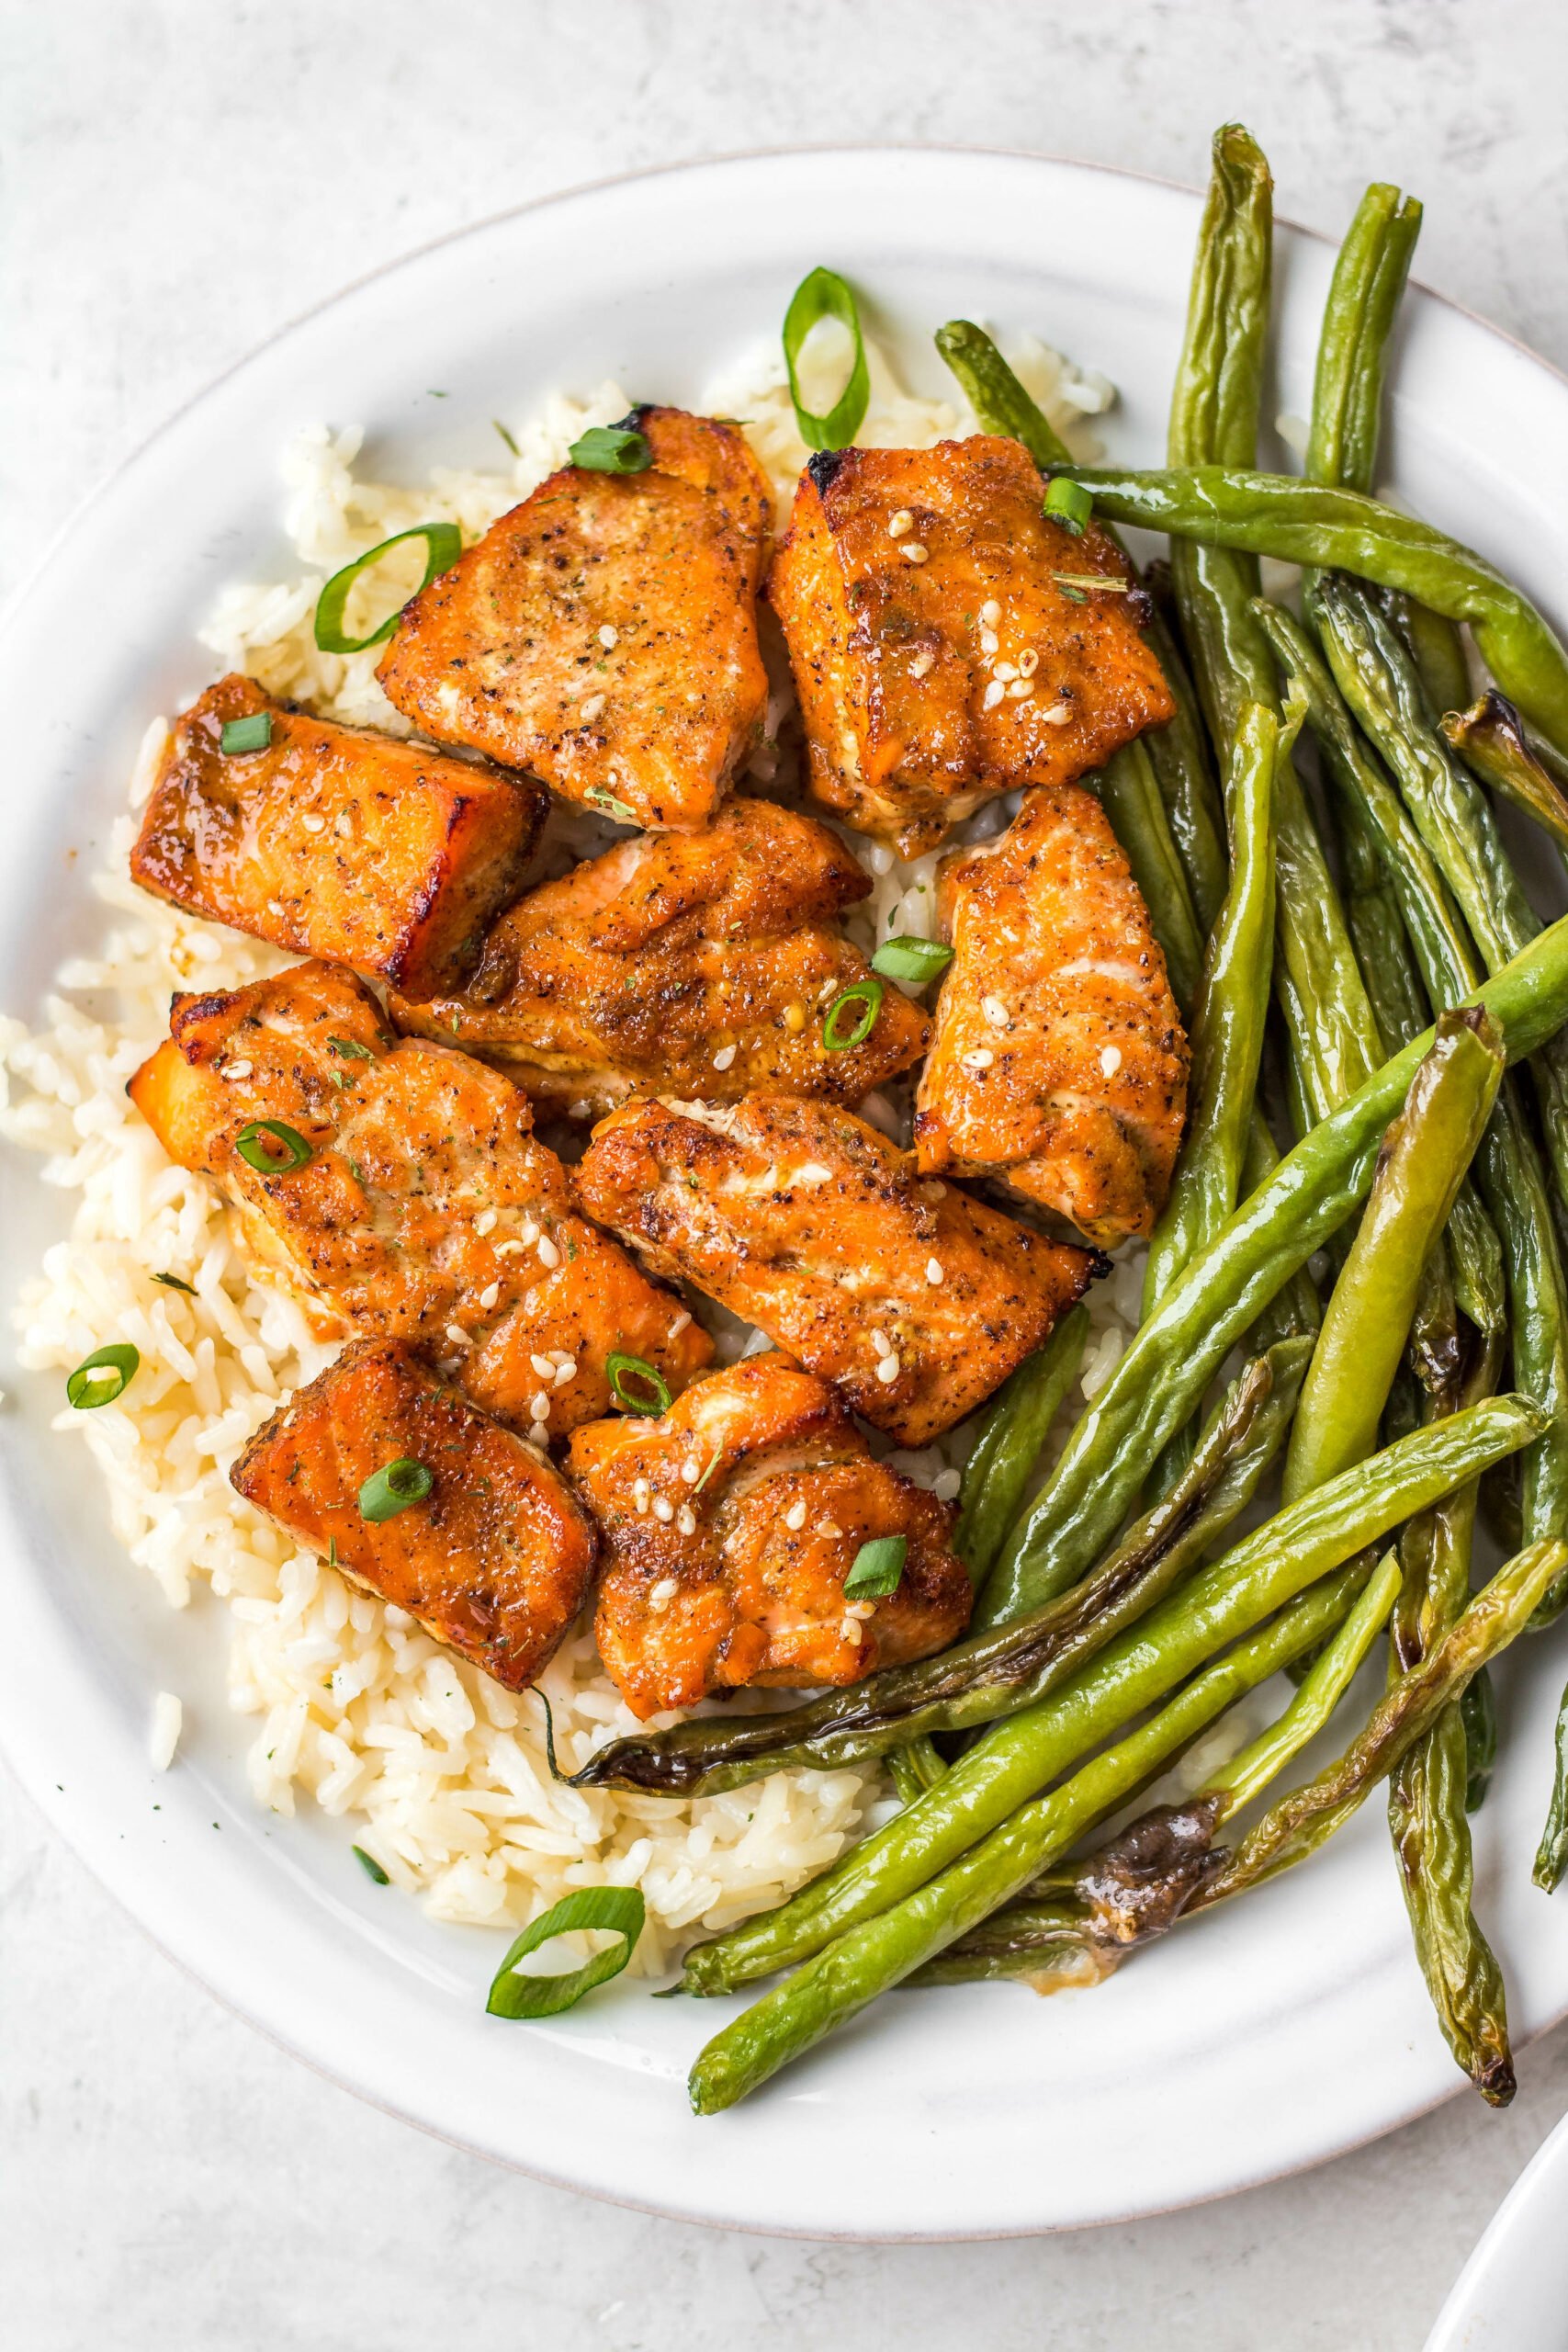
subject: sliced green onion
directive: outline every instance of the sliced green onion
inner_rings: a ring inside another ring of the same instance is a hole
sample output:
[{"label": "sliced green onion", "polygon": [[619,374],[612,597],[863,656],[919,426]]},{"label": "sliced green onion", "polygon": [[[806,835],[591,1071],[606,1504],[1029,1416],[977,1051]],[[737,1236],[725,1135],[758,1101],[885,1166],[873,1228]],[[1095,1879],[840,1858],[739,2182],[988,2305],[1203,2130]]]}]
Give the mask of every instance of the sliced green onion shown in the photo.
[{"label": "sliced green onion", "polygon": [[367,1851],[358,1845],[355,1845],[350,1849],[367,1875],[376,1884],[384,1886],[389,1883],[388,1871]]},{"label": "sliced green onion", "polygon": [[371,1476],[361,1487],[357,1499],[360,1516],[367,1521],[379,1524],[429,1496],[434,1485],[434,1475],[423,1464],[408,1457],[397,1458]]},{"label": "sliced green onion", "polygon": [[1059,524],[1074,537],[1081,536],[1092,515],[1093,508],[1092,494],[1083,485],[1058,475],[1049,484],[1043,511],[1046,517]]},{"label": "sliced green onion", "polygon": [[570,463],[581,469],[617,475],[631,475],[648,469],[653,461],[649,441],[640,431],[626,426],[592,426],[569,447]]},{"label": "sliced green onion", "polygon": [[602,786],[588,787],[585,797],[595,808],[623,822],[636,824],[639,821],[636,812],[625,802]]},{"label": "sliced green onion", "polygon": [[[627,1965],[646,1918],[644,1898],[637,1888],[596,1887],[570,1894],[515,1939],[492,1980],[486,2006],[488,2014],[511,2019],[536,2019],[557,2015],[571,2007],[589,1992],[617,1975]],[[621,1937],[621,1945],[599,1953],[576,1970],[550,1975],[518,1975],[516,1963],[560,1934],[592,1928]]]},{"label": "sliced green onion", "polygon": [[226,756],[267,749],[270,745],[273,721],[271,712],[262,711],[224,722],[220,730],[220,752]]},{"label": "sliced green onion", "polygon": [[110,1343],[89,1355],[67,1376],[66,1392],[69,1404],[76,1409],[95,1409],[114,1401],[124,1392],[140,1366],[140,1351],[130,1343]]},{"label": "sliced green onion", "polygon": [[[612,1352],[606,1360],[606,1371],[614,1395],[624,1408],[641,1415],[655,1416],[669,1410],[672,1400],[669,1388],[656,1368],[642,1359],[626,1353]],[[628,1379],[646,1384],[652,1394],[651,1398],[630,1393],[622,1384]]]},{"label": "sliced green onion", "polygon": [[897,1590],[903,1574],[908,1544],[903,1535],[871,1539],[861,1545],[842,1589],[845,1599],[888,1597]]},{"label": "sliced green onion", "polygon": [[520,458],[521,454],[519,447],[513,435],[499,419],[492,419],[493,427],[507,447],[514,459]]},{"label": "sliced green onion", "polygon": [[[821,1041],[827,1051],[842,1052],[859,1046],[869,1036],[875,1023],[886,993],[882,981],[868,977],[852,984],[833,1001],[822,1022]],[[842,1017],[847,1008],[859,1004],[864,1008],[847,1033],[843,1028]]]},{"label": "sliced green onion", "polygon": [[722,1456],[722,1448],[716,1447],[713,1456],[693,1487],[693,1496],[701,1493],[719,1465]]},{"label": "sliced green onion", "polygon": [[[853,290],[840,275],[825,267],[818,267],[803,279],[791,299],[783,325],[783,342],[792,401],[801,437],[813,450],[837,450],[852,443],[865,415],[870,397],[870,379]],[[848,379],[834,407],[822,416],[805,407],[796,377],[796,362],[809,332],[821,319],[831,314],[851,329],[854,353]]]},{"label": "sliced green onion", "polygon": [[315,643],[320,650],[338,655],[361,651],[388,639],[396,628],[403,607],[400,606],[376,630],[362,638],[351,640],[344,632],[344,616],[349,594],[361,574],[394,547],[412,538],[423,538],[427,550],[426,566],[416,594],[456,562],[462,552],[461,532],[451,523],[442,522],[415,526],[392,536],[335,573],[323,587],[317,606],[314,627]]},{"label": "sliced green onion", "polygon": [[919,988],[925,985],[943,970],[955,953],[950,945],[918,935],[897,935],[886,940],[872,958],[872,969],[894,979]]},{"label": "sliced green onion", "polygon": [[156,1272],[151,1276],[154,1283],[191,1296],[197,1296],[195,1287],[184,1279],[171,1272]]},{"label": "sliced green onion", "polygon": [[314,1155],[312,1147],[294,1128],[278,1120],[250,1121],[236,1136],[235,1148],[245,1163],[257,1171],[268,1175],[290,1172],[310,1163]]},{"label": "sliced green onion", "polygon": [[372,1060],[374,1057],[370,1049],[360,1042],[336,1035],[329,1035],[327,1042],[330,1048],[333,1053],[344,1058]]}]

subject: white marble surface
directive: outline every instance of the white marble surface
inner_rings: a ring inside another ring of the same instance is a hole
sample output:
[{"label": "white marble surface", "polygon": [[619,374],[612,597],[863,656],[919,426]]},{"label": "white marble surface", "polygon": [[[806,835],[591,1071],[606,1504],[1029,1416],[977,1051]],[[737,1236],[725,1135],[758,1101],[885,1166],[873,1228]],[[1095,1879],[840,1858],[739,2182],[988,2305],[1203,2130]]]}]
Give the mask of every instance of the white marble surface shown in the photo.
[{"label": "white marble surface", "polygon": [[[1568,161],[1560,112],[1568,43],[1559,0],[1124,0],[1109,11],[1042,0],[723,0],[378,1],[374,9],[327,0],[2,0],[0,273],[0,584],[9,588],[82,492],[174,407],[278,323],[400,249],[558,186],[703,153],[863,137],[1044,148],[1195,180],[1213,124],[1239,115],[1269,147],[1287,213],[1336,231],[1367,176],[1395,177],[1429,202],[1419,274],[1568,365]],[[705,2348],[761,2333],[781,2346],[1021,2347],[1415,2352],[1466,2251],[1517,2171],[1568,2102],[1568,2035],[1525,2052],[1518,2101],[1500,2118],[1466,2100],[1336,2165],[1200,2211],[1096,2233],[988,2246],[883,2249],[728,2236],[600,2207],[501,2173],[383,2119],[276,2052],[164,1962],[0,1782],[0,2329],[19,2352],[283,2347],[389,2352],[463,2341],[475,2352],[525,2346]]]}]

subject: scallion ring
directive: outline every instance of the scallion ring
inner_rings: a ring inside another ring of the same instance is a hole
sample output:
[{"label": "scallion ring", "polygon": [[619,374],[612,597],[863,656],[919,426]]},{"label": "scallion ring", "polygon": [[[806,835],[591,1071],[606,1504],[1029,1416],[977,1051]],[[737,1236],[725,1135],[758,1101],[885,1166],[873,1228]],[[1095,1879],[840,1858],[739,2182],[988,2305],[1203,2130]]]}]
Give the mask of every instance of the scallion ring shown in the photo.
[{"label": "scallion ring", "polygon": [[423,538],[428,552],[424,572],[415,594],[423,592],[437,575],[448,570],[462,553],[461,531],[452,523],[441,522],[419,526],[392,536],[339,571],[324,585],[318,603],[314,625],[315,642],[319,650],[339,655],[355,653],[385,641],[395,631],[403,605],[388,616],[378,628],[361,639],[350,639],[344,633],[344,618],[348,596],[359,576],[394,547],[410,539]]},{"label": "scallion ring", "polygon": [[[852,443],[863,420],[870,400],[870,380],[854,294],[846,281],[835,272],[820,266],[803,279],[791,299],[783,325],[783,342],[792,401],[800,435],[808,447],[818,451],[840,449]],[[797,379],[796,362],[811,329],[826,316],[837,317],[850,329],[854,352],[848,379],[835,405],[823,416],[805,407]]]},{"label": "scallion ring", "polygon": [[637,429],[623,426],[591,426],[568,450],[570,462],[581,469],[617,475],[630,475],[649,469],[652,462],[652,449],[648,438]]},{"label": "scallion ring", "polygon": [[69,1374],[66,1384],[67,1401],[75,1409],[96,1409],[120,1397],[138,1370],[141,1360],[139,1350],[131,1343],[109,1343],[89,1355]]},{"label": "scallion ring", "polygon": [[[881,980],[868,977],[852,984],[832,1002],[821,1024],[821,1043],[830,1052],[844,1052],[863,1044],[874,1029],[886,992]],[[842,1023],[847,1009],[856,1004],[864,1008],[847,1031]]]},{"label": "scallion ring", "polygon": [[[669,1410],[672,1401],[670,1390],[657,1369],[647,1361],[627,1353],[611,1352],[606,1360],[606,1372],[615,1400],[629,1411],[645,1416],[657,1416]],[[628,1390],[624,1384],[627,1379],[645,1384],[651,1396],[639,1396]]]},{"label": "scallion ring", "polygon": [[922,987],[940,974],[953,958],[954,951],[950,945],[918,935],[901,934],[887,939],[872,958],[873,970],[894,979],[916,987]]},{"label": "scallion ring", "polygon": [[312,1146],[292,1127],[278,1119],[249,1122],[237,1136],[234,1148],[247,1165],[265,1176],[293,1171],[309,1164],[314,1155]]},{"label": "scallion ring", "polygon": [[221,753],[226,756],[256,752],[270,748],[273,720],[271,712],[261,711],[224,722],[220,729],[220,745]]},{"label": "scallion ring", "polygon": [[[567,1895],[513,1940],[491,1983],[486,2007],[488,2014],[510,2019],[534,2019],[555,2016],[573,2007],[589,1992],[617,1975],[627,1964],[643,1928],[646,1903],[637,1888],[605,1886],[581,1890]],[[589,1928],[619,1936],[620,1945],[599,1953],[573,1971],[546,1975],[516,1974],[516,1963],[558,1935]]]},{"label": "scallion ring", "polygon": [[896,1591],[902,1577],[908,1544],[902,1534],[868,1540],[860,1546],[842,1589],[845,1599],[886,1598]]},{"label": "scallion ring", "polygon": [[1093,514],[1092,495],[1084,485],[1059,476],[1053,479],[1049,484],[1043,510],[1045,517],[1060,525],[1075,537],[1081,536]]},{"label": "scallion ring", "polygon": [[357,1504],[362,1520],[377,1524],[389,1520],[429,1496],[434,1485],[434,1474],[423,1464],[409,1457],[400,1457],[369,1476],[358,1490]]},{"label": "scallion ring", "polygon": [[378,1861],[360,1846],[355,1845],[350,1849],[374,1884],[384,1886],[389,1883],[389,1874]]},{"label": "scallion ring", "polygon": [[171,1272],[154,1272],[151,1278],[156,1283],[192,1296],[197,1296],[195,1287],[186,1280]]}]

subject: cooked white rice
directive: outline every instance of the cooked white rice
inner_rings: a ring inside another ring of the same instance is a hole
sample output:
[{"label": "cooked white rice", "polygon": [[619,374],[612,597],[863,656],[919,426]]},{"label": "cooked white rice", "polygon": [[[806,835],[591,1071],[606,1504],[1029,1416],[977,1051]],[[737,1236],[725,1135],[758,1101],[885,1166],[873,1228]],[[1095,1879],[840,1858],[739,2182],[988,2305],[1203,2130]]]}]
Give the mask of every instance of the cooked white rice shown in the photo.
[{"label": "cooked white rice", "polygon": [[[227,1483],[231,1462],[259,1424],[332,1359],[295,1304],[253,1280],[215,1186],[171,1164],[124,1094],[125,1081],[165,1034],[172,989],[240,986],[286,961],[267,947],[149,899],[130,882],[126,862],[136,819],[125,815],[95,888],[112,916],[101,954],[64,967],[35,1030],[0,1021],[0,1129],[46,1156],[43,1180],[72,1195],[71,1223],[17,1306],[23,1364],[62,1373],[111,1340],[135,1343],[141,1367],[123,1400],[84,1414],[63,1407],[52,1426],[87,1448],[104,1478],[116,1534],[176,1608],[207,1592],[228,1606],[230,1705],[256,1721],[247,1768],[257,1802],[288,1815],[301,1791],[329,1814],[355,1815],[355,1840],[436,1917],[479,1926],[525,1925],[573,1888],[604,1883],[641,1886],[649,1921],[633,1966],[660,1973],[686,1943],[773,1903],[837,1857],[880,1793],[872,1772],[784,1772],[730,1794],[682,1802],[567,1789],[550,1778],[539,1698],[512,1695],[423,1634],[405,1613],[361,1592],[241,1501]],[[356,480],[360,430],[303,430],[284,456],[285,526],[299,568],[282,582],[231,586],[200,634],[217,662],[344,720],[409,732],[375,682],[376,650],[340,658],[316,650],[311,623],[319,589],[334,570],[398,530],[439,518],[457,522],[469,542],[555,467],[583,426],[624,414],[627,395],[608,382],[580,401],[559,397],[512,429],[517,458],[494,474],[441,470],[415,490]],[[635,1729],[582,1625],[541,1677],[562,1765],[574,1769],[608,1736]],[[741,418],[784,502],[805,458],[778,358],[763,354],[714,386],[709,409]],[[929,927],[934,859],[908,862],[857,838],[877,887],[857,922],[863,940]],[[873,402],[861,438],[883,446],[924,446],[967,424],[953,406],[906,396],[873,347]],[[1111,389],[1033,343],[1009,355],[1065,433],[1110,401]],[[1126,1263],[1091,1295],[1094,1330],[1079,1385],[1087,1397],[1107,1379],[1136,1318],[1137,1264]],[[955,1492],[964,1439],[892,1460],[942,1494]],[[184,1720],[180,1697],[165,1690],[150,1701],[152,1760],[172,1765]],[[167,729],[150,727],[130,792],[132,812],[145,799]],[[866,1114],[897,1133],[904,1106],[874,1097]],[[558,819],[563,864],[583,821]],[[731,1326],[721,1352],[740,1352],[747,1336]],[[971,831],[995,831],[1005,809],[978,817]],[[194,1295],[153,1280],[175,1274]]]}]

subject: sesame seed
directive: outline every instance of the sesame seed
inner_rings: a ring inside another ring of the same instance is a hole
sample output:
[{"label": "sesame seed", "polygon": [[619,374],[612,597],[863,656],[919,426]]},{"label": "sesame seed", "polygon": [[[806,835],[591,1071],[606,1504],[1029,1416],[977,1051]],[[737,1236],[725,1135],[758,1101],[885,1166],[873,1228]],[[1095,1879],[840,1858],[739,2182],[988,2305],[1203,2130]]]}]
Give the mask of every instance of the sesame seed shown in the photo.
[{"label": "sesame seed", "polygon": [[254,1064],[248,1059],[240,1059],[229,1063],[224,1069],[222,1074],[226,1080],[237,1081],[249,1077],[253,1074]]},{"label": "sesame seed", "polygon": [[487,1208],[477,1216],[474,1223],[474,1230],[478,1236],[484,1237],[492,1231],[497,1222],[497,1211],[492,1208]]},{"label": "sesame seed", "polygon": [[313,812],[304,812],[301,817],[301,823],[304,830],[312,835],[318,835],[325,830],[325,820]]},{"label": "sesame seed", "polygon": [[1038,668],[1039,661],[1038,651],[1032,648],[1026,648],[1020,654],[1018,665],[1019,675],[1026,678],[1032,676]]},{"label": "sesame seed", "polygon": [[555,1367],[552,1360],[539,1353],[533,1353],[530,1357],[531,1368],[541,1380],[552,1378]]},{"label": "sesame seed", "polygon": [[870,1600],[853,1600],[845,1604],[844,1614],[846,1618],[859,1620],[863,1622],[869,1620],[874,1612],[874,1602]]},{"label": "sesame seed", "polygon": [[697,1525],[695,1513],[688,1503],[681,1507],[676,1517],[676,1525],[679,1532],[687,1537],[695,1533]]},{"label": "sesame seed", "polygon": [[474,1343],[472,1336],[468,1331],[455,1323],[449,1323],[445,1333],[449,1342],[455,1347],[466,1350],[470,1349]]},{"label": "sesame seed", "polygon": [[559,1387],[569,1384],[577,1376],[578,1365],[575,1358],[566,1357],[557,1367],[554,1374],[553,1386]]},{"label": "sesame seed", "polygon": [[345,808],[338,814],[334,823],[334,831],[342,838],[351,838],[353,833],[353,821],[349,813]]},{"label": "sesame seed", "polygon": [[829,1519],[825,1519],[818,1522],[815,1531],[817,1534],[829,1540],[840,1537],[843,1532],[837,1522]]},{"label": "sesame seed", "polygon": [[672,1521],[674,1514],[673,1507],[666,1498],[660,1496],[654,1499],[652,1507],[654,1515],[660,1522],[668,1523]]},{"label": "sesame seed", "polygon": [[995,1057],[990,1048],[977,1047],[960,1057],[963,1067],[975,1071],[981,1071],[992,1066]]},{"label": "sesame seed", "polygon": [[784,1515],[784,1524],[792,1532],[798,1532],[804,1527],[807,1514],[807,1508],[804,1500],[797,1500]]},{"label": "sesame seed", "polygon": [[530,1441],[537,1447],[544,1448],[547,1446],[549,1435],[547,1425],[541,1421],[536,1421],[532,1424],[529,1432]]},{"label": "sesame seed", "polygon": [[879,1381],[889,1385],[898,1378],[900,1367],[899,1359],[897,1354],[890,1353],[883,1358],[876,1365],[876,1376]]},{"label": "sesame seed", "polygon": [[521,1252],[525,1245],[518,1238],[509,1238],[495,1245],[494,1254],[498,1256],[505,1256]]},{"label": "sesame seed", "polygon": [[1122,1058],[1121,1049],[1112,1045],[1102,1048],[1100,1057],[1100,1065],[1102,1074],[1108,1078],[1114,1076],[1122,1066]]},{"label": "sesame seed", "polygon": [[982,652],[988,656],[995,655],[998,649],[998,639],[994,629],[987,628],[981,632],[979,642]]},{"label": "sesame seed", "polygon": [[979,617],[984,627],[994,629],[998,625],[1001,616],[999,604],[995,600],[988,600],[980,607]]},{"label": "sesame seed", "polygon": [[1069,722],[1073,715],[1070,704],[1066,701],[1059,701],[1054,705],[1043,708],[1038,715],[1044,722],[1055,726],[1064,726]]},{"label": "sesame seed", "polygon": [[935,657],[933,652],[928,649],[916,654],[908,664],[909,674],[916,679],[922,678],[931,670]]},{"label": "sesame seed", "polygon": [[682,1310],[671,1323],[669,1336],[671,1340],[680,1335],[691,1323],[693,1319],[689,1311]]},{"label": "sesame seed", "polygon": [[1014,665],[1006,662],[998,662],[993,666],[993,674],[996,679],[1005,682],[1017,678],[1018,673]]},{"label": "sesame seed", "polygon": [[794,1035],[800,1035],[806,1027],[807,1015],[805,1006],[797,1001],[792,1001],[784,1008],[783,1017],[785,1029]]},{"label": "sesame seed", "polygon": [[685,1461],[681,1466],[681,1476],[683,1481],[689,1485],[694,1485],[701,1475],[701,1464],[700,1457],[694,1455]]},{"label": "sesame seed", "polygon": [[735,1044],[729,1044],[717,1050],[712,1057],[712,1067],[717,1071],[727,1071],[734,1063],[738,1049]]},{"label": "sesame seed", "polygon": [[856,1647],[861,1645],[863,1636],[863,1624],[859,1619],[846,1614],[840,1624],[840,1635],[849,1645]]},{"label": "sesame seed", "polygon": [[649,1600],[650,1608],[657,1611],[661,1611],[668,1608],[678,1591],[678,1580],[671,1576],[659,1580],[649,1590]]},{"label": "sesame seed", "polygon": [[618,642],[618,631],[613,625],[606,623],[599,628],[598,639],[601,645],[606,650],[614,650]]},{"label": "sesame seed", "polygon": [[493,1308],[498,1304],[500,1290],[499,1282],[492,1282],[480,1293],[479,1304],[481,1309],[487,1311]]},{"label": "sesame seed", "polygon": [[526,1218],[520,1228],[520,1239],[525,1247],[532,1247],[539,1238],[539,1227],[536,1222],[531,1218]]},{"label": "sesame seed", "polygon": [[998,706],[1003,698],[1005,688],[1001,684],[994,681],[987,685],[983,697],[983,707],[988,710]]},{"label": "sesame seed", "polygon": [[928,1284],[938,1287],[943,1280],[943,1270],[940,1261],[933,1257],[928,1260],[925,1270],[925,1277]]},{"label": "sesame seed", "polygon": [[559,1250],[548,1236],[541,1235],[536,1245],[536,1253],[540,1261],[547,1268],[553,1269],[558,1266],[560,1260]]},{"label": "sesame seed", "polygon": [[995,995],[987,995],[982,1001],[982,1010],[987,1022],[993,1026],[1003,1027],[1007,1025],[1009,1015],[1005,1003]]},{"label": "sesame seed", "polygon": [[597,694],[587,698],[581,705],[580,716],[583,723],[591,723],[598,718],[604,708],[606,697],[604,694]]},{"label": "sesame seed", "polygon": [[649,1486],[645,1478],[639,1477],[634,1481],[633,1495],[635,1508],[639,1514],[646,1514],[649,1505]]},{"label": "sesame seed", "polygon": [[923,543],[912,540],[902,543],[900,551],[906,560],[914,564],[922,564],[928,560],[929,550]]},{"label": "sesame seed", "polygon": [[1010,698],[1020,700],[1032,697],[1034,692],[1032,683],[1025,679],[1017,679],[1008,685],[1007,691]]},{"label": "sesame seed", "polygon": [[919,1189],[922,1196],[928,1203],[934,1204],[945,1198],[946,1187],[940,1180],[929,1180],[920,1184]]},{"label": "sesame seed", "polygon": [[880,1329],[873,1328],[869,1335],[873,1351],[879,1357],[885,1357],[892,1352],[890,1342]]},{"label": "sesame seed", "polygon": [[897,511],[888,519],[887,529],[890,537],[897,539],[905,536],[912,529],[914,518],[911,510],[905,508]]}]

